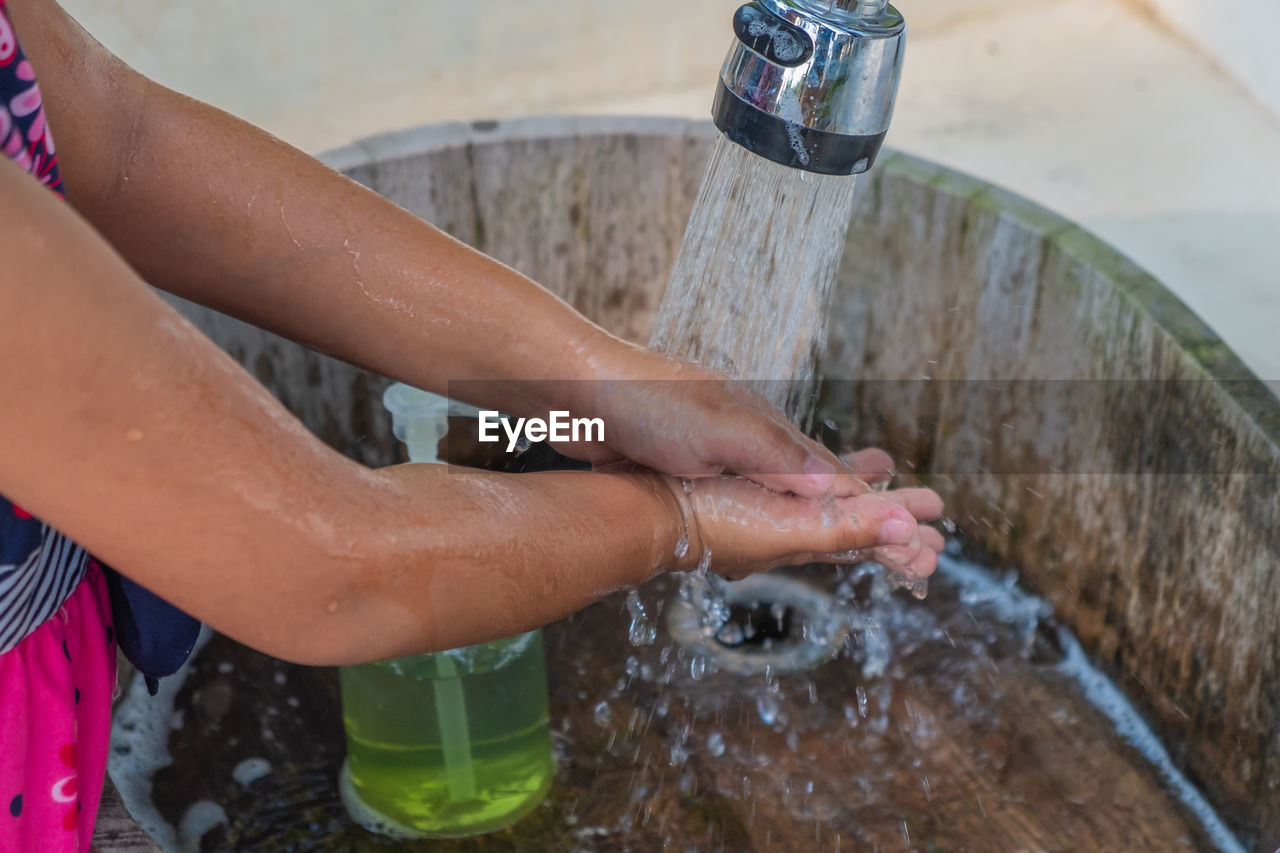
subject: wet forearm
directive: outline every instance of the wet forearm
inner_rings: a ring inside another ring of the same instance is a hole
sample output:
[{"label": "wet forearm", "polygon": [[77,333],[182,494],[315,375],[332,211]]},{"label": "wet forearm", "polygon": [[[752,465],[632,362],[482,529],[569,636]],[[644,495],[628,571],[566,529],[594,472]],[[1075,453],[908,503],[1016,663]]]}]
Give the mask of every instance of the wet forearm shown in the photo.
[{"label": "wet forearm", "polygon": [[[445,392],[448,381],[590,378],[595,354],[620,350],[620,344],[535,283],[474,251],[271,136],[216,109],[170,91],[139,76],[93,40],[51,0],[13,0],[26,45],[40,72],[50,122],[56,135],[71,202],[152,285],[224,311],[360,365],[428,389]],[[523,413],[576,401],[543,399],[555,386],[489,385],[493,400],[474,400]]]},{"label": "wet forearm", "polygon": [[[88,213],[93,223],[152,284],[389,376],[445,394],[452,379],[521,380],[589,378],[592,355],[619,349],[618,343],[539,285],[468,247],[291,147],[224,113],[158,87],[152,87],[118,185]],[[542,399],[549,387],[510,383],[486,388],[492,397],[471,402],[499,404],[511,411],[530,412],[574,401]]]},{"label": "wet forearm", "polygon": [[355,570],[355,582],[339,607],[337,599],[314,601],[316,621],[329,625],[322,646],[310,648],[302,662],[331,664],[371,660],[417,652],[451,648],[522,632],[562,618],[618,588],[642,583],[658,572],[675,566],[674,545],[683,529],[681,514],[668,489],[653,477],[558,472],[526,475],[459,473],[440,466],[410,466],[386,471],[400,497],[378,514],[380,556]]},{"label": "wet forearm", "polygon": [[653,479],[563,473],[525,476],[455,473],[438,465],[370,471],[325,447],[234,362],[154,295],[90,228],[14,165],[0,159],[0,249],[7,261],[0,281],[0,381],[7,407],[0,430],[0,492],[64,532],[108,563],[211,625],[267,653],[313,663],[359,660],[498,636],[563,616],[611,588],[648,578],[674,546],[681,515]]}]

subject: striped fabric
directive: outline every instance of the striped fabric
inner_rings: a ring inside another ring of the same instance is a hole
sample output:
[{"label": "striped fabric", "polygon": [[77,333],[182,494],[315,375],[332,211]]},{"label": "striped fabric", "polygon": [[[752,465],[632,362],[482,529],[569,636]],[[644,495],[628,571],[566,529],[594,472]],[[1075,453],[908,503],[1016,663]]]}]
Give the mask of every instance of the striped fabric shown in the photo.
[{"label": "striped fabric", "polygon": [[[84,550],[48,526],[40,523],[40,544],[21,562],[0,566],[0,654],[9,651],[47,619],[53,616],[83,578],[88,557]],[[7,509],[0,501],[0,509]]]}]

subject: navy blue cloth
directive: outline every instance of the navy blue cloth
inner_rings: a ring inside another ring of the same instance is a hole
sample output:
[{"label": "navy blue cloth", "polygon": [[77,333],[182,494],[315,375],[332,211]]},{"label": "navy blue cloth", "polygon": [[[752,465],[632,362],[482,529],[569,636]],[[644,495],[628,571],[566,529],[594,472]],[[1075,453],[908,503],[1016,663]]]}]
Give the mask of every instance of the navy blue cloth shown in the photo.
[{"label": "navy blue cloth", "polygon": [[0,565],[16,565],[26,561],[33,551],[41,544],[43,537],[43,524],[16,507],[0,495]]},{"label": "navy blue cloth", "polygon": [[194,648],[201,626],[199,622],[140,585],[112,570],[107,570],[106,576],[111,602],[117,643],[128,659],[144,675],[150,695],[156,695],[159,679],[174,674],[185,662]]}]

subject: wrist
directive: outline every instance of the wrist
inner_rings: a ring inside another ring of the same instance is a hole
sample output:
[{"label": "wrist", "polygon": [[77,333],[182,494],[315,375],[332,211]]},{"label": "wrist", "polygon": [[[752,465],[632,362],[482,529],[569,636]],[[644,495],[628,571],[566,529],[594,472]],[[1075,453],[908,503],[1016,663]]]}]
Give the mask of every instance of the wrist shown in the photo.
[{"label": "wrist", "polygon": [[667,476],[657,476],[652,479],[663,508],[661,529],[655,539],[658,543],[657,563],[658,571],[690,571],[697,567],[705,548],[701,532],[697,524],[692,503],[681,479]]},{"label": "wrist", "polygon": [[[537,360],[541,366],[533,374],[525,373],[523,380],[510,380],[510,387],[503,391],[504,403],[513,414],[540,414],[555,410],[567,410],[576,416],[582,415],[597,416],[603,398],[602,387],[609,379],[620,378],[618,365],[626,362],[626,352],[632,346],[597,327],[584,321],[569,328],[563,328],[542,347],[542,354]],[[519,400],[520,406],[512,406],[511,399]]]},{"label": "wrist", "polygon": [[601,332],[600,337],[577,345],[578,365],[571,392],[576,409],[597,416],[608,417],[614,410],[626,408],[625,399],[638,383],[658,383],[669,389],[675,381],[709,380],[722,379],[719,375],[659,351],[640,346]]}]

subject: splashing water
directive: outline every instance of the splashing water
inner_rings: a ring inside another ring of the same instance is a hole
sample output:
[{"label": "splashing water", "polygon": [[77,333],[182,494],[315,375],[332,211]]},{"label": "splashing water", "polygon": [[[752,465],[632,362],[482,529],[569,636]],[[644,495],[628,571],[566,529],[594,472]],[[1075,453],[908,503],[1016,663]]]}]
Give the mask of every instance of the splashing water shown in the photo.
[{"label": "splashing water", "polygon": [[629,634],[629,640],[633,646],[648,646],[653,644],[657,635],[657,627],[649,619],[645,608],[636,589],[627,593],[626,606],[630,617]]},{"label": "splashing water", "polygon": [[[1159,777],[1164,792],[1202,837],[1183,836],[1183,843],[1234,852],[1243,849],[1201,794],[1183,777],[1145,723],[1114,686],[1087,661],[1072,633],[1056,624],[1049,604],[1019,588],[1013,574],[993,572],[951,555],[942,556],[937,595],[922,603],[901,594],[890,573],[870,562],[848,570],[836,591],[836,604],[849,635],[821,681],[806,673],[766,673],[747,678],[710,667],[666,636],[626,660],[627,675],[648,669],[648,675],[633,679],[624,695],[604,694],[635,708],[628,717],[650,721],[639,728],[612,723],[606,751],[643,795],[608,831],[616,843],[638,842],[655,817],[651,798],[667,790],[663,776],[703,755],[712,759],[694,785],[695,795],[728,804],[752,831],[796,832],[839,817],[865,836],[868,849],[889,844],[889,834],[938,832],[929,811],[955,801],[960,787],[978,810],[1013,812],[1024,807],[1024,788],[1049,771],[1064,791],[1036,791],[1048,825],[1072,825],[1079,810],[1138,814],[1144,826],[1157,826],[1169,805],[1149,796],[1112,804],[1092,780],[1097,752],[1121,752],[1109,738],[1114,735]],[[677,773],[670,785],[689,797],[689,780]],[[643,592],[660,601],[667,581]]]}]

